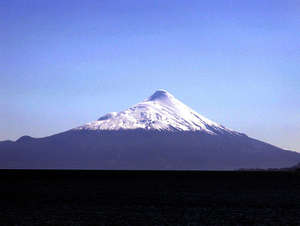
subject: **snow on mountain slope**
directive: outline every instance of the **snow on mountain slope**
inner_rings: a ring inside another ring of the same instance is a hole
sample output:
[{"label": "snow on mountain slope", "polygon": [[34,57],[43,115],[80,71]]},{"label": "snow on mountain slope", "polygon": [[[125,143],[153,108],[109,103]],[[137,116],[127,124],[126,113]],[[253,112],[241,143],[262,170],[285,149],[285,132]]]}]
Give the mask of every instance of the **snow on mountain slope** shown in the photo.
[{"label": "snow on mountain slope", "polygon": [[145,100],[124,111],[118,113],[114,112],[109,113],[101,117],[96,121],[88,123],[82,126],[75,128],[75,130],[114,130],[137,129],[156,130],[179,131],[201,131],[212,135],[223,134],[242,135],[239,133],[231,130],[202,116],[178,100],[171,94],[164,90],[158,90],[151,96]]}]

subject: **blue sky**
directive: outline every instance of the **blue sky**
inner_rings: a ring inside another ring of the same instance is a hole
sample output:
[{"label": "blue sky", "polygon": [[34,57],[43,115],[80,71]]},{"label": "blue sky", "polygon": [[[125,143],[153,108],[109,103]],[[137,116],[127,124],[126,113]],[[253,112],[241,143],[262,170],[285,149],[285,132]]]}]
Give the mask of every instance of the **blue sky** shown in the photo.
[{"label": "blue sky", "polygon": [[251,136],[284,148],[300,151],[300,1],[265,0],[233,1],[226,0],[204,1],[127,1],[23,0],[0,1],[0,140],[10,139],[14,140],[25,134],[35,137],[42,137],[66,130],[96,119],[107,112],[123,110],[149,96],[157,89],[165,89],[201,114],[230,128],[246,133]]}]

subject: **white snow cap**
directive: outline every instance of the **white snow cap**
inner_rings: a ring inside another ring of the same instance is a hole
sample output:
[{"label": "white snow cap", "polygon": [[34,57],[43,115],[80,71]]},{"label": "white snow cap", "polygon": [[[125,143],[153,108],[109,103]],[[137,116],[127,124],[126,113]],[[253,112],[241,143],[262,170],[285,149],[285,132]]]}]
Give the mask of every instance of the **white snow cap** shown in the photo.
[{"label": "white snow cap", "polygon": [[114,112],[106,114],[98,119],[97,121],[91,122],[79,127],[75,128],[77,130],[120,130],[135,129],[158,130],[165,130],[173,132],[180,131],[201,131],[212,135],[221,134],[241,135],[241,134],[232,130],[228,129],[223,126],[208,119],[199,114],[178,100],[171,94],[165,90],[158,90],[152,95],[143,101],[124,111],[118,113]]}]

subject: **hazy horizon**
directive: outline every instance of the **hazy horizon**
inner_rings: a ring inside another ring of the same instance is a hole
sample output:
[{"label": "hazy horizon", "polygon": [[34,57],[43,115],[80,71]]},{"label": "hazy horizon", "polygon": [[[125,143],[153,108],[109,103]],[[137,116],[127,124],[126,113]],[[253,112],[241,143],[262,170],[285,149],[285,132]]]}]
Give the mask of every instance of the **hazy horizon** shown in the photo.
[{"label": "hazy horizon", "polygon": [[47,136],[67,130],[97,119],[108,112],[121,111],[147,98],[158,89],[165,89],[181,101],[202,115],[227,127],[282,148],[300,152],[300,74],[300,46],[299,42],[300,30],[300,1],[211,1],[207,2],[185,1],[53,1],[13,0],[0,3],[0,25],[2,32],[0,39],[0,73],[0,140],[15,140],[24,135],[39,137]]}]

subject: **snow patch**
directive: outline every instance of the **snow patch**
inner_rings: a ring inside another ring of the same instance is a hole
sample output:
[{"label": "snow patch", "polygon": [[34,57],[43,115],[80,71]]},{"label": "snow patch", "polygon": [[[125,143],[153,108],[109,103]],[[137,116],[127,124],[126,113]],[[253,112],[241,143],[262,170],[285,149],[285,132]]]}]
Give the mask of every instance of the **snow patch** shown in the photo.
[{"label": "snow patch", "polygon": [[75,130],[110,130],[133,129],[159,130],[176,131],[201,131],[211,135],[222,134],[242,135],[202,116],[178,100],[171,94],[165,90],[158,90],[152,95],[150,97],[128,109],[118,113],[114,112],[106,114],[98,119],[97,121],[91,122],[79,127],[75,128]]}]

